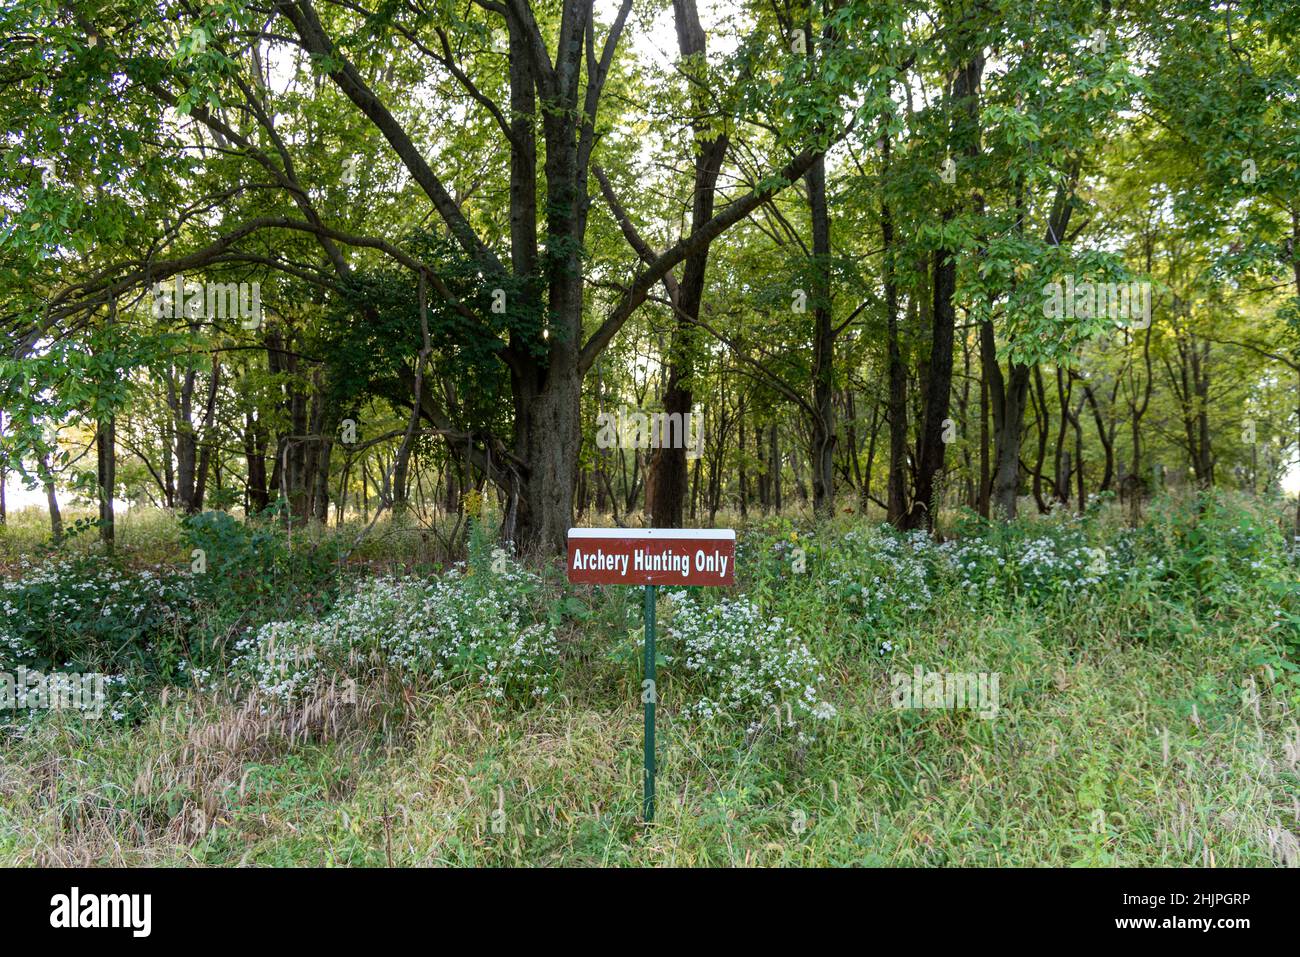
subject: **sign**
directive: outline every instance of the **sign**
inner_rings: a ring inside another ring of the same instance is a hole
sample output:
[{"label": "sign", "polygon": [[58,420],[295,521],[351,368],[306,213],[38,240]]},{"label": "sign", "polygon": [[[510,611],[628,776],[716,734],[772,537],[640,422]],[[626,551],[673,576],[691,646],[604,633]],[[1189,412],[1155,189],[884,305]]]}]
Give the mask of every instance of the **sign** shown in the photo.
[{"label": "sign", "polygon": [[575,528],[568,532],[568,581],[577,584],[597,584],[705,586],[729,586],[735,583],[735,532],[730,529],[599,529]]},{"label": "sign", "polygon": [[644,679],[641,684],[641,700],[644,706],[644,749],[643,818],[646,823],[653,821],[655,808],[655,709],[657,704],[655,634],[656,612],[656,585],[700,586],[723,586],[735,584],[735,531],[730,529],[610,529],[570,528],[568,535],[568,581],[577,584],[616,584],[645,586],[644,612],[645,632]]}]

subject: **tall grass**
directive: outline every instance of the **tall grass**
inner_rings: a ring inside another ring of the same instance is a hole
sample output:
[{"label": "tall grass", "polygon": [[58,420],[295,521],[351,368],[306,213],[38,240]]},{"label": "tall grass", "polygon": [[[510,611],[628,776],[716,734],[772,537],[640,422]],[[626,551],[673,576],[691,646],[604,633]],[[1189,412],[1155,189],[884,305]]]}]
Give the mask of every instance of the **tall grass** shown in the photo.
[{"label": "tall grass", "polygon": [[[495,701],[478,682],[402,672],[379,663],[330,676],[299,701],[273,702],[218,672],[204,691],[180,681],[155,683],[149,705],[132,720],[90,722],[59,712],[0,731],[0,863],[348,865],[805,865],[1238,866],[1300,863],[1299,588],[1293,546],[1266,504],[1217,498],[1162,501],[1134,531],[1105,509],[1083,522],[1062,517],[999,529],[950,521],[956,539],[941,546],[907,541],[845,516],[828,525],[760,519],[741,531],[740,586],[694,593],[701,607],[742,595],[805,642],[826,676],[820,690],[836,711],[806,738],[789,734],[783,707],[704,719],[689,706],[711,687],[673,659],[673,602],[662,600],[658,818],[642,826],[639,594],[625,588],[570,588],[553,567],[539,569],[545,589],[537,614],[553,626],[561,650],[551,693],[535,701]],[[1000,673],[999,714],[986,721],[971,710],[899,709],[891,705],[891,675],[924,671]],[[196,630],[223,610],[202,602],[193,609]],[[157,548],[186,544],[160,521]],[[330,620],[324,604],[300,609],[304,620]],[[354,568],[341,593],[372,572]],[[794,572],[794,550],[802,549],[805,571]]]}]

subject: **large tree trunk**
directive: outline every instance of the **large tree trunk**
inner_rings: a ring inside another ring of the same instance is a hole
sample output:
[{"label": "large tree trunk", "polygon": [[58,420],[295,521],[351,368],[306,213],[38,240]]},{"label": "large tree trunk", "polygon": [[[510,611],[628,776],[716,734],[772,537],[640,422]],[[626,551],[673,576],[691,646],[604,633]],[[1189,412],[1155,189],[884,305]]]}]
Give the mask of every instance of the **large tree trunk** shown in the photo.
[{"label": "large tree trunk", "polygon": [[[582,375],[578,357],[583,331],[583,265],[581,252],[585,231],[587,200],[585,159],[579,144],[579,82],[583,57],[583,38],[591,11],[589,3],[566,6],[549,93],[542,98],[541,120],[545,143],[546,221],[547,256],[539,259],[534,253],[537,237],[523,234],[528,222],[536,219],[535,180],[525,185],[521,179],[531,165],[535,169],[536,145],[531,137],[512,145],[512,153],[531,153],[512,166],[512,238],[524,244],[512,260],[516,276],[533,261],[541,263],[547,295],[544,337],[548,349],[542,359],[523,349],[515,371],[515,449],[527,472],[519,477],[517,524],[520,541],[530,550],[553,554],[563,551],[572,514],[580,441],[580,406]],[[520,58],[511,57],[512,97],[532,101],[523,87],[536,88],[527,26],[517,14],[506,17],[512,36],[518,35]]]},{"label": "large tree trunk", "polygon": [[266,431],[251,410],[245,413],[244,450],[246,465],[246,514],[254,514],[265,510],[269,504],[269,493],[267,483],[266,460],[267,436]]},{"label": "large tree trunk", "polygon": [[[834,400],[835,331],[832,310],[830,221],[828,206],[824,157],[819,156],[805,175],[812,231],[814,323],[813,336],[811,442],[811,461],[814,513],[824,519],[834,514],[834,453],[837,439]],[[838,37],[831,18],[824,25],[815,58],[809,57],[812,63],[822,63],[823,46],[828,46]],[[825,2],[821,8],[824,16],[841,5],[836,2]],[[811,37],[811,22],[806,26]]]},{"label": "large tree trunk", "polygon": [[1013,363],[1005,380],[997,357],[992,323],[984,320],[980,327],[982,369],[988,385],[994,432],[994,465],[991,495],[991,511],[1000,518],[1010,520],[1016,517],[1019,486],[1019,464],[1024,415],[1028,402],[1028,393],[1032,369],[1028,365]]},{"label": "large tree trunk", "polygon": [[[934,528],[938,505],[937,492],[937,477],[944,467],[946,445],[943,441],[944,422],[948,415],[952,375],[955,314],[953,299],[955,288],[955,260],[951,251],[942,248],[935,253],[933,272],[933,308],[930,356],[928,365],[922,428],[919,440],[915,494],[911,509],[902,524],[907,529]],[[945,224],[953,217],[949,214],[944,216]]]},{"label": "large tree trunk", "polygon": [[528,549],[553,554],[563,549],[572,515],[573,495],[578,470],[581,380],[576,342],[582,327],[581,275],[575,253],[571,276],[554,275],[550,288],[551,321],[560,328],[549,335],[549,367],[530,370],[531,374],[518,380],[515,407],[515,446],[518,459],[527,464],[527,470],[519,476],[517,522],[519,539]]},{"label": "large tree trunk", "polygon": [[[948,415],[952,376],[955,321],[956,251],[946,247],[935,250],[933,261],[933,307],[931,319],[931,340],[926,379],[924,416],[918,449],[916,491],[912,506],[903,524],[907,528],[934,528],[938,509],[937,480],[944,468],[946,445],[943,440],[944,422]],[[974,48],[964,51],[967,58],[958,69],[952,92],[954,111],[953,133],[954,151],[976,157],[979,149],[979,91],[984,63],[982,41],[961,36],[965,31],[960,29],[954,43],[974,44]],[[949,224],[956,214],[956,205],[950,205],[942,214],[943,224]]]},{"label": "large tree trunk", "polygon": [[[691,58],[705,58],[706,40],[694,0],[672,0],[679,50],[684,66],[693,78],[690,87],[696,116],[693,125],[696,146],[692,206],[692,229],[698,228],[713,216],[717,180],[730,143],[725,135],[708,138],[705,112],[711,105],[700,85],[705,78],[691,64]],[[668,360],[668,382],[663,398],[664,412],[685,424],[693,406],[692,378],[695,343],[694,323],[700,316],[710,244],[706,241],[684,260],[681,286],[675,290],[669,281],[669,294],[674,303],[674,324]],[[688,482],[685,434],[680,441],[663,444],[649,460],[646,482],[652,524],[656,527],[681,527]]]}]

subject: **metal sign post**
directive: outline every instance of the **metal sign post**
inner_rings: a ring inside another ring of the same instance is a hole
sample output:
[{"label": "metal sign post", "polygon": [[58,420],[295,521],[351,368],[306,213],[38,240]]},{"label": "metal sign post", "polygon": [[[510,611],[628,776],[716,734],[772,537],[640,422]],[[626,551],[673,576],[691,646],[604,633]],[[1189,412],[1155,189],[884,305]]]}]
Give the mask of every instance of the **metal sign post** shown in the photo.
[{"label": "metal sign post", "polygon": [[656,771],[655,726],[657,698],[656,681],[656,598],[658,585],[700,586],[725,586],[735,584],[735,530],[693,529],[573,529],[568,530],[568,581],[577,584],[623,584],[644,586],[644,626],[645,650],[642,701],[644,708],[644,752],[643,819],[652,822],[655,812],[655,777]]},{"label": "metal sign post", "polygon": [[655,631],[656,595],[656,585],[645,585],[644,610],[645,636],[645,680],[642,697],[644,704],[644,767],[643,790],[643,820],[648,823],[653,821],[655,812],[655,773],[656,753],[655,749],[656,669]]}]

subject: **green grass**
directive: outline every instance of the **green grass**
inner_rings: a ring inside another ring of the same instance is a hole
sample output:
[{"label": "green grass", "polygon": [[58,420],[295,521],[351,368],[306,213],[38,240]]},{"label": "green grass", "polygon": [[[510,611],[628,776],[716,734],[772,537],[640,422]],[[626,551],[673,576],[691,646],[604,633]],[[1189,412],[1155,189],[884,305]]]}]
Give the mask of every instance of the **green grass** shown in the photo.
[{"label": "green grass", "polygon": [[[1207,604],[1196,590],[1137,582],[1028,602],[1014,595],[972,606],[948,583],[925,610],[870,629],[865,642],[850,610],[827,600],[817,580],[747,578],[740,590],[761,591],[820,657],[836,714],[805,744],[781,733],[773,714],[755,734],[741,722],[696,723],[680,716],[696,682],[672,664],[662,669],[660,689],[659,816],[650,828],[640,825],[642,727],[638,673],[620,628],[635,604],[625,595],[579,592],[591,615],[562,625],[565,653],[556,696],[532,706],[491,704],[474,686],[434,687],[381,673],[365,684],[356,705],[330,695],[315,705],[268,713],[229,691],[171,690],[133,727],[52,714],[21,736],[0,737],[0,864],[384,865],[971,866],[1245,866],[1296,863],[1300,812],[1298,697],[1286,665],[1294,663],[1294,625],[1278,625],[1297,584],[1293,565],[1282,574],[1240,576],[1241,595]],[[913,668],[1001,673],[1000,712],[992,721],[961,710],[901,710],[890,707],[890,675]],[[824,542],[845,530],[811,529]]]},{"label": "green grass", "polygon": [[[119,510],[115,520],[115,532],[118,548],[135,562],[151,563],[178,558],[182,540],[180,529],[172,515],[160,509],[138,507],[128,510]],[[0,525],[0,565],[10,565],[20,557],[36,554],[49,546],[51,534],[48,512],[42,507],[28,507],[7,513],[5,524]],[[99,551],[98,529],[88,527],[74,535],[70,533],[63,550],[74,555]],[[70,508],[62,511],[66,532],[71,533],[76,522],[89,523],[98,517],[94,509]]]}]

